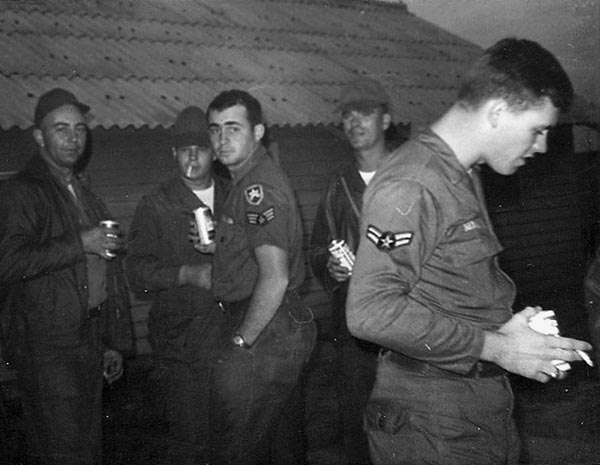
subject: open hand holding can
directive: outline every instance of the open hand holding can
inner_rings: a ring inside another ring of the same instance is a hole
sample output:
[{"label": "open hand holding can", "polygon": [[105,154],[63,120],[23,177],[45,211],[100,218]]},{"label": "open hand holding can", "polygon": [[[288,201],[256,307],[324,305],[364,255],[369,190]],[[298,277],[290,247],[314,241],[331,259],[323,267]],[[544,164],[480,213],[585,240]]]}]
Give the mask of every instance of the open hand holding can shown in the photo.
[{"label": "open hand holding can", "polygon": [[338,240],[332,240],[328,248],[329,252],[336,258],[340,261],[340,264],[346,268],[351,272],[353,269],[355,258],[355,256],[347,244],[343,239]]},{"label": "open hand holding can", "polygon": [[[106,237],[112,239],[119,239],[120,235],[120,227],[118,222],[111,220],[104,220],[100,221],[100,225],[106,232]],[[105,252],[108,258],[113,258],[117,256],[116,252],[110,249],[106,249]]]}]

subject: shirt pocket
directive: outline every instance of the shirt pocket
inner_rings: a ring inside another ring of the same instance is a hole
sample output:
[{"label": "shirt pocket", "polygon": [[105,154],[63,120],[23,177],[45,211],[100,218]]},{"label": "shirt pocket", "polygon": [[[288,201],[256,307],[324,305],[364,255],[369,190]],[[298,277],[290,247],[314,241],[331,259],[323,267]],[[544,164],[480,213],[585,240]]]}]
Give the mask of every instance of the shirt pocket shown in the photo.
[{"label": "shirt pocket", "polygon": [[503,249],[495,235],[480,217],[476,217],[457,224],[448,229],[445,237],[442,254],[443,260],[447,265],[459,268],[473,265],[496,255]]},{"label": "shirt pocket", "polygon": [[221,220],[216,231],[216,246],[225,248],[226,252],[225,252],[228,257],[232,257],[236,256],[243,251],[247,250],[248,242],[243,228],[230,220],[229,221]]}]

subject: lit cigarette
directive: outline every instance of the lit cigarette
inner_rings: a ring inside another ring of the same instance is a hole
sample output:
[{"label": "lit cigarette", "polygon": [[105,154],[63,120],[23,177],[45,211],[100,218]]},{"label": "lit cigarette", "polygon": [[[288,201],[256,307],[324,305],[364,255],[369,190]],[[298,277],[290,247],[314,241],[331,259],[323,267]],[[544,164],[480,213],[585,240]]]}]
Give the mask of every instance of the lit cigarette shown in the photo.
[{"label": "lit cigarette", "polygon": [[591,367],[593,367],[593,362],[587,353],[581,350],[576,350],[576,351],[585,362]]},{"label": "lit cigarette", "polygon": [[190,177],[192,173],[193,167],[190,165],[189,165],[186,171],[186,177]]}]

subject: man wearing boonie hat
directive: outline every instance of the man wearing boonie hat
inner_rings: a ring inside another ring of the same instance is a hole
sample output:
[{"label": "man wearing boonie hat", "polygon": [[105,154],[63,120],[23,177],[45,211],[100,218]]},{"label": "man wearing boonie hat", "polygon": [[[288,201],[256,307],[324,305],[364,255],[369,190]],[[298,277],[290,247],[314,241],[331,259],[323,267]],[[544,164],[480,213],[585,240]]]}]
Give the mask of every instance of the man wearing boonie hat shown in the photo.
[{"label": "man wearing boonie hat", "polygon": [[359,221],[363,192],[380,164],[388,155],[385,134],[391,122],[390,100],[382,85],[374,79],[363,78],[345,84],[341,89],[339,101],[335,111],[341,115],[343,129],[352,149],[348,160],[334,170],[333,176],[321,201],[313,228],[310,253],[312,269],[330,295],[332,318],[333,323],[328,335],[336,345],[336,385],[340,422],[337,436],[343,438],[342,448],[346,458],[346,463],[369,463],[367,439],[363,429],[362,414],[374,382],[378,347],[350,335],[347,327],[344,308],[349,279],[353,271],[345,266],[327,250],[332,241],[343,239],[353,254],[357,250],[359,238]]},{"label": "man wearing boonie hat", "polygon": [[164,387],[166,415],[170,430],[166,455],[160,463],[184,464],[189,463],[205,463],[208,456],[209,419],[208,408],[210,380],[210,362],[223,328],[224,317],[210,291],[210,267],[215,244],[205,245],[198,243],[197,231],[190,231],[192,212],[199,207],[208,207],[213,215],[220,215],[227,189],[227,181],[213,173],[214,152],[211,147],[204,110],[190,105],[179,113],[171,130],[173,157],[177,167],[176,174],[152,192],[144,196],[137,207],[130,229],[127,268],[130,283],[137,292],[148,292],[153,299],[149,325],[156,365],[152,378]]},{"label": "man wearing boonie hat", "polygon": [[65,89],[55,88],[40,96],[35,109],[33,136],[40,151],[28,161],[25,168],[3,185],[0,197],[0,214],[5,222],[0,239],[0,287],[8,291],[3,313],[3,356],[16,368],[22,403],[24,426],[31,464],[101,464],[101,443],[103,370],[108,384],[116,381],[123,372],[122,352],[130,350],[132,343],[128,295],[118,251],[123,243],[119,235],[99,226],[100,221],[111,218],[106,206],[81,182],[77,167],[85,150],[87,138],[85,115],[90,108]]}]

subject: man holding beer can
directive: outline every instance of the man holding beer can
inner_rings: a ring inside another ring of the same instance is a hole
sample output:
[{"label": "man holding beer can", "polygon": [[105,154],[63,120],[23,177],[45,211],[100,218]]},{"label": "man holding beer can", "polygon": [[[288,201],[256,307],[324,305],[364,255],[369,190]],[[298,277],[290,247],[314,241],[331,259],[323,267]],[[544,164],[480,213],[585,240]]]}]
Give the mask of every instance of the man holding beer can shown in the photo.
[{"label": "man holding beer can", "polygon": [[348,161],[335,169],[335,175],[330,182],[320,204],[313,228],[311,242],[310,259],[313,272],[330,294],[332,315],[330,327],[320,327],[323,338],[335,344],[337,355],[333,369],[336,373],[335,385],[338,401],[339,417],[338,431],[333,432],[332,442],[341,438],[340,453],[344,458],[342,463],[369,463],[367,441],[362,426],[362,413],[367,402],[374,380],[378,347],[351,336],[347,328],[344,308],[349,280],[352,274],[355,253],[359,240],[359,221],[363,192],[381,162],[389,154],[384,134],[391,122],[389,99],[381,84],[373,79],[364,78],[346,84],[341,88],[340,103],[335,111],[340,114],[344,131],[351,149]]},{"label": "man holding beer can", "polygon": [[102,461],[102,403],[103,373],[108,384],[116,381],[123,372],[123,351],[131,350],[132,340],[129,301],[120,259],[111,255],[123,245],[120,237],[99,224],[111,217],[107,207],[88,187],[79,165],[85,150],[88,132],[85,115],[90,109],[67,90],[57,87],[40,96],[35,109],[33,135],[39,152],[29,159],[25,168],[3,184],[0,194],[0,214],[4,222],[0,229],[0,288],[6,300],[0,303],[3,312],[2,357],[16,368],[23,413],[23,422],[28,449],[27,463],[72,465],[79,464],[101,465]]},{"label": "man holding beer can", "polygon": [[206,463],[209,441],[208,401],[211,376],[210,364],[224,324],[224,315],[215,302],[210,290],[211,263],[214,250],[212,213],[220,214],[227,190],[228,181],[212,172],[214,156],[210,143],[204,112],[196,106],[190,106],[180,112],[172,129],[173,158],[177,166],[176,174],[150,193],[144,196],[137,207],[130,229],[128,253],[126,260],[129,280],[135,290],[152,298],[153,302],[150,312],[149,327],[156,364],[152,377],[156,380],[165,396],[165,409],[170,431],[167,449],[161,463],[183,464],[190,463]]}]

